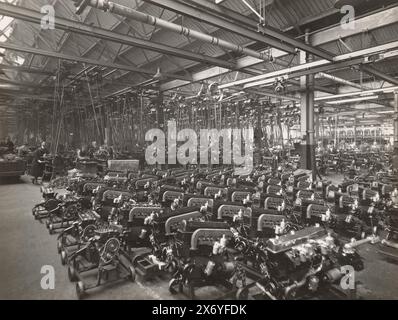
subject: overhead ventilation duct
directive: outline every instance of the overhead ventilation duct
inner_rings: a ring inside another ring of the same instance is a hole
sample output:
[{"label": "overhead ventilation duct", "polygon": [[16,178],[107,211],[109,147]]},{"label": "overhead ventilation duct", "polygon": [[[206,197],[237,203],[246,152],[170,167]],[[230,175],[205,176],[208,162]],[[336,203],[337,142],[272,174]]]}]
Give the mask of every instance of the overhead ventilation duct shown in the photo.
[{"label": "overhead ventilation duct", "polygon": [[102,0],[74,0],[77,7],[77,14],[79,14],[88,6],[89,6],[108,12],[132,19],[139,22],[170,31],[198,40],[220,47],[226,50],[230,50],[239,54],[243,54],[249,56],[262,60],[269,61],[269,56],[267,54],[249,49],[204,33],[191,29],[185,27],[136,10],[113,2]]},{"label": "overhead ventilation duct", "polygon": [[369,89],[361,85],[344,79],[321,72],[321,73],[316,74],[316,78],[322,78],[331,80],[335,82],[349,86],[363,90],[365,90]]}]

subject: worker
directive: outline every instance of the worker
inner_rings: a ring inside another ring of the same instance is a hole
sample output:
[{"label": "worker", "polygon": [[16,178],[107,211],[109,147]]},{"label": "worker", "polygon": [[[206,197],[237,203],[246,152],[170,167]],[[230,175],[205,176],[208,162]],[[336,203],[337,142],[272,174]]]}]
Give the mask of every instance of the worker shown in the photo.
[{"label": "worker", "polygon": [[43,175],[45,161],[44,160],[44,156],[49,153],[48,152],[46,148],[46,142],[42,142],[40,147],[34,152],[33,156],[31,172],[32,176],[33,176],[32,181],[33,185],[38,183],[38,177]]},{"label": "worker", "polygon": [[28,155],[30,151],[27,145],[25,144],[23,144],[23,145],[17,148],[18,156],[22,158]]},{"label": "worker", "polygon": [[108,149],[109,159],[114,159],[114,150],[112,146],[110,146],[106,149]]},{"label": "worker", "polygon": [[77,150],[77,159],[81,161],[88,160],[90,159],[90,155],[88,149],[86,145],[83,145],[82,148]]},{"label": "worker", "polygon": [[10,153],[14,153],[14,146],[15,148],[14,144],[9,136],[8,135],[5,141],[5,146],[7,147],[7,151]]},{"label": "worker", "polygon": [[96,141],[92,141],[90,148],[88,150],[89,156],[90,158],[94,158],[94,156],[99,150],[98,146]]}]

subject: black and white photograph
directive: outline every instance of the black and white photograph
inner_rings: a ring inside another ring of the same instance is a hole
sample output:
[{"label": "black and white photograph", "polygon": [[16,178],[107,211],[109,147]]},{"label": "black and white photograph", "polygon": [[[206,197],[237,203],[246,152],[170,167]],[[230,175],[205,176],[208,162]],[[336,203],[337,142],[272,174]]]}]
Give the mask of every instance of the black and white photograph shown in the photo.
[{"label": "black and white photograph", "polygon": [[251,301],[398,300],[398,0],[0,0],[0,300],[63,301],[87,300],[145,302],[144,316],[241,316],[255,315]]}]

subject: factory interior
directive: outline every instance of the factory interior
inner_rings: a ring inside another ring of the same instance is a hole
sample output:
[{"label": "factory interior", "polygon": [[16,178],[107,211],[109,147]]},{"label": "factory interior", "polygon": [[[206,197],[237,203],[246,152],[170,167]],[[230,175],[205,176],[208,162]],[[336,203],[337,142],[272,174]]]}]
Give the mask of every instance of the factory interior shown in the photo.
[{"label": "factory interior", "polygon": [[0,0],[0,257],[0,300],[398,300],[398,0]]}]

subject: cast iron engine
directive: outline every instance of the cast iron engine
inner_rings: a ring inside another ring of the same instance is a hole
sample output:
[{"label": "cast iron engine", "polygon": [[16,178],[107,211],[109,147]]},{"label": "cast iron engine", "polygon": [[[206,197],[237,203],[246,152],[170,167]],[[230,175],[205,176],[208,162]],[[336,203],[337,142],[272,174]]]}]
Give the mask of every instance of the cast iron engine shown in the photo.
[{"label": "cast iron engine", "polygon": [[352,267],[352,269],[357,271],[363,269],[363,264],[361,259],[354,249],[355,245],[353,243],[342,246],[338,244],[331,234],[321,227],[311,227],[281,237],[268,240],[266,244],[267,260],[267,275],[262,282],[261,285],[267,296],[273,299],[290,299],[303,298],[307,296],[316,294],[318,291],[326,287],[340,282],[345,273],[343,267]]}]

